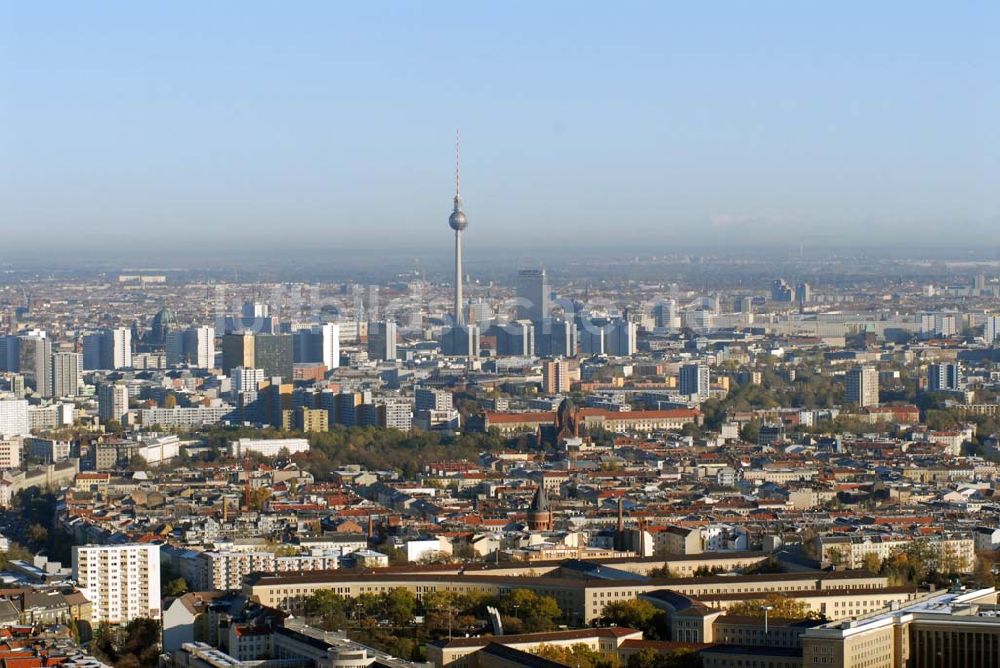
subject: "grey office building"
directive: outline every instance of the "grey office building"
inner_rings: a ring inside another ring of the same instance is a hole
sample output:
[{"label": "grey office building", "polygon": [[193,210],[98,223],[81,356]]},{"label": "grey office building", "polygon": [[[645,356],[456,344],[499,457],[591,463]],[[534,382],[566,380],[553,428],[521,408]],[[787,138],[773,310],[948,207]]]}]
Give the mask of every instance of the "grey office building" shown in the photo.
[{"label": "grey office building", "polygon": [[517,320],[526,320],[537,323],[547,320],[550,316],[550,289],[545,269],[520,270],[517,280]]}]

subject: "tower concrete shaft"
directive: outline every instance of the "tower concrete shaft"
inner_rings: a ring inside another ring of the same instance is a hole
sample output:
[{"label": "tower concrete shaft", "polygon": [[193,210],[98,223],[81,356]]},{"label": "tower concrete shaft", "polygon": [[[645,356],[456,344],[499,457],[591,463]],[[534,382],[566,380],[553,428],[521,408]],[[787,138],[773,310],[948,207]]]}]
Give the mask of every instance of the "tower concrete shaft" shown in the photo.
[{"label": "tower concrete shaft", "polygon": [[462,234],[461,230],[455,230],[455,291],[454,314],[454,320],[456,325],[464,325],[463,302],[463,279],[462,256]]}]

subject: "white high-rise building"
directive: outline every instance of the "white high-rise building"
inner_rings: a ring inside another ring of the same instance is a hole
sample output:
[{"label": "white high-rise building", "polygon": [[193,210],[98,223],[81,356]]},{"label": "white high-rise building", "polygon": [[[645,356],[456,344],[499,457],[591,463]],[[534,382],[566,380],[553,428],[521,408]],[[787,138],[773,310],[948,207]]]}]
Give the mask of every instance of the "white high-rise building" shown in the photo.
[{"label": "white high-rise building", "polygon": [[245,319],[263,318],[270,317],[270,309],[268,304],[253,300],[244,302],[242,306],[242,317]]},{"label": "white high-rise building", "polygon": [[91,623],[125,624],[139,618],[161,619],[160,576],[160,546],[153,544],[125,544],[121,545],[96,545],[74,546],[72,553],[72,575],[82,593],[92,605]]},{"label": "white high-rise building", "polygon": [[52,349],[51,341],[43,336],[33,335],[19,337],[19,369],[24,378],[26,386],[42,397],[52,397],[51,353]]},{"label": "white high-rise building", "polygon": [[108,383],[98,387],[98,406],[99,418],[104,425],[112,419],[122,424],[126,421],[129,409],[129,398],[128,389],[125,385]]},{"label": "white high-rise building", "polygon": [[369,359],[391,361],[397,358],[397,330],[396,323],[391,320],[378,322],[370,322],[368,329],[368,348]]},{"label": "white high-rise building", "polygon": [[263,369],[242,367],[236,367],[231,370],[230,375],[232,383],[232,390],[234,394],[238,394],[249,391],[256,391],[259,383],[265,379],[265,373]]},{"label": "white high-rise building", "polygon": [[384,411],[384,423],[382,426],[403,431],[408,431],[412,428],[413,412],[413,405],[404,399],[398,398],[387,398],[384,402],[384,407],[379,408]]},{"label": "white high-rise building", "polygon": [[335,323],[314,324],[307,329],[301,329],[295,332],[294,350],[295,362],[312,363],[322,363],[328,370],[338,368],[340,364],[341,325]]},{"label": "white high-rise building", "polygon": [[984,333],[984,337],[987,344],[991,345],[997,342],[1000,337],[1000,315],[991,315],[986,318]]},{"label": "white high-rise building", "polygon": [[83,342],[83,368],[89,370],[98,369],[119,369],[132,367],[132,333],[130,328],[114,328],[86,335]]},{"label": "white high-rise building", "polygon": [[703,364],[695,363],[693,364],[685,364],[680,368],[679,379],[679,392],[683,395],[692,395],[697,396],[700,401],[709,398],[710,394],[710,374],[709,367]]},{"label": "white high-rise building", "polygon": [[30,430],[29,426],[28,401],[21,399],[4,399],[0,401],[0,437],[5,436],[25,435],[29,434]]},{"label": "white high-rise building", "polygon": [[417,388],[415,391],[415,410],[451,410],[453,407],[453,393],[445,390],[430,388]]},{"label": "white high-rise building", "polygon": [[873,366],[859,366],[849,371],[846,376],[846,402],[864,408],[879,405],[879,381],[878,370]]},{"label": "white high-rise building", "polygon": [[83,383],[82,377],[83,367],[83,357],[80,353],[66,352],[53,353],[51,358],[52,370],[52,392],[54,397],[75,397]]},{"label": "white high-rise building", "polygon": [[529,320],[537,325],[550,317],[550,289],[545,269],[526,269],[519,271],[517,279],[517,320]]},{"label": "white high-rise building", "polygon": [[185,330],[177,331],[168,331],[166,338],[166,346],[167,364],[172,366],[186,364],[193,368],[210,369],[215,367],[215,328],[210,326],[192,327]]},{"label": "white high-rise building", "polygon": [[215,332],[214,327],[208,326],[195,327],[188,331],[188,335],[192,341],[192,362],[195,367],[205,369],[211,369],[215,367]]},{"label": "white high-rise building", "polygon": [[318,333],[321,337],[321,360],[328,370],[340,367],[340,325],[335,323],[325,323],[320,325],[314,325],[313,328],[314,335]]},{"label": "white high-rise building", "polygon": [[926,313],[921,315],[921,334],[927,337],[933,336],[948,337],[956,335],[959,330],[959,321],[955,314],[951,313]]},{"label": "white high-rise building", "polygon": [[625,320],[615,320],[609,330],[606,338],[607,346],[607,352],[609,355],[626,357],[635,354],[637,342],[637,327],[636,323]]}]

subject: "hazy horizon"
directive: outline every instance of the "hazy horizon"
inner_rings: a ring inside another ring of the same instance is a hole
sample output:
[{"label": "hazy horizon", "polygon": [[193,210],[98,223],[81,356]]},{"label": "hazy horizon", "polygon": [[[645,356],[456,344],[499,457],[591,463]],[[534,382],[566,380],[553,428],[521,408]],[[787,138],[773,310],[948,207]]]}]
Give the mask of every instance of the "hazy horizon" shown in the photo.
[{"label": "hazy horizon", "polygon": [[666,254],[690,249],[887,247],[967,249],[993,258],[1000,243],[1000,46],[992,33],[1000,13],[995,3],[839,3],[825,7],[775,2],[706,5],[546,3],[382,5],[305,2],[279,6],[267,3],[59,4],[0,2],[0,79],[6,94],[0,108],[0,262],[88,253],[98,257],[214,256],[349,252],[437,257],[449,252],[455,128],[463,137],[463,192],[470,221],[465,244],[470,262],[498,251],[542,258],[561,249]]}]

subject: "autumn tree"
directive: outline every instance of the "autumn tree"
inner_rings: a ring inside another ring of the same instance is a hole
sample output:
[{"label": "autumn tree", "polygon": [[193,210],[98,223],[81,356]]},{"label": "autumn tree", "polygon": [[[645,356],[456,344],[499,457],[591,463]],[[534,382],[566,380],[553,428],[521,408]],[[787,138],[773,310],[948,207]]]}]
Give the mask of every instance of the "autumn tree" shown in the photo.
[{"label": "autumn tree", "polygon": [[182,595],[189,590],[188,582],[182,577],[177,577],[166,582],[163,589],[163,593],[164,597],[177,597]]},{"label": "autumn tree", "polygon": [[863,569],[877,574],[881,568],[882,561],[876,553],[872,552],[868,552],[863,556],[862,563]]},{"label": "autumn tree", "polygon": [[626,664],[626,668],[702,668],[703,663],[700,655],[696,650],[683,648],[663,651],[647,647],[640,650],[630,656]]},{"label": "autumn tree", "polygon": [[582,642],[569,647],[544,644],[538,647],[533,653],[543,658],[568,666],[572,666],[576,668],[617,668],[618,661],[607,657]]},{"label": "autumn tree", "polygon": [[314,621],[317,625],[326,630],[337,630],[345,628],[348,624],[350,607],[351,603],[349,599],[335,593],[329,589],[317,591],[305,600],[304,607],[305,615]]},{"label": "autumn tree", "polygon": [[515,589],[508,593],[500,596],[495,601],[495,605],[503,617],[505,627],[512,626],[512,631],[529,632],[549,631],[555,628],[557,620],[563,615],[554,598],[537,594],[532,591],[524,589]]},{"label": "autumn tree", "polygon": [[665,612],[657,608],[647,601],[636,598],[622,601],[611,602],[605,606],[601,619],[601,623],[642,630],[646,639],[669,639],[669,618]]},{"label": "autumn tree", "polygon": [[809,604],[778,593],[770,593],[763,599],[741,601],[727,609],[727,614],[736,616],[765,617],[765,606],[768,616],[777,619],[799,620],[808,619],[818,619],[819,615],[811,610]]}]

